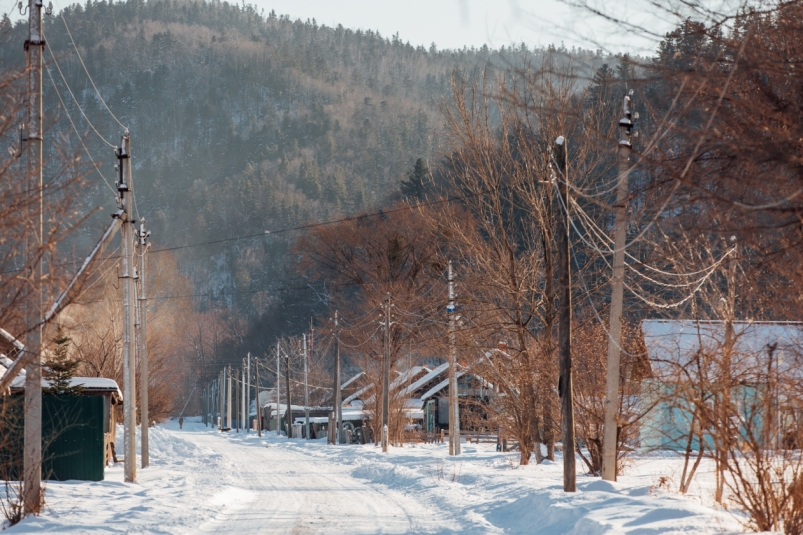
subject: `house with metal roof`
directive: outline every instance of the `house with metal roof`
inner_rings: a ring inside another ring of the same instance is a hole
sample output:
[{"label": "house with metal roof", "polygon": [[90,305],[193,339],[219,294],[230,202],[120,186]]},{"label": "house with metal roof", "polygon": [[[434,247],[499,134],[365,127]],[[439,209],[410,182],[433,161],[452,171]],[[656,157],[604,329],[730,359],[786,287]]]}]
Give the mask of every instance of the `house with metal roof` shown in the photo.
[{"label": "house with metal roof", "polygon": [[[791,400],[800,396],[787,396],[787,390],[803,385],[803,322],[770,322],[736,321],[729,324],[719,321],[673,320],[644,320],[640,325],[651,369],[651,377],[642,382],[642,409],[647,412],[640,422],[640,448],[680,450],[686,448],[694,424],[696,404],[712,407],[718,402],[718,384],[726,384],[735,408],[734,433],[738,436],[745,432],[745,421],[755,426],[771,428],[777,445],[782,443],[786,432],[794,426],[801,408],[790,406]],[[697,450],[701,443],[697,436],[691,436],[692,448]],[[703,431],[703,442],[710,442],[710,435]]]}]

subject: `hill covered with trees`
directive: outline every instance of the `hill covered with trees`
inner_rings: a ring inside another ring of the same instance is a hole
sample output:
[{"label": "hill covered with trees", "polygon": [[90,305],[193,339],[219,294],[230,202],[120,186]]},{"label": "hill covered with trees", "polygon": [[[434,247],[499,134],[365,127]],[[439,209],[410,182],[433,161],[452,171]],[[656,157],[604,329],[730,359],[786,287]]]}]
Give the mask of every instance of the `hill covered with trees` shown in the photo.
[{"label": "hill covered with trees", "polygon": [[[47,118],[58,117],[50,132],[63,136],[72,131],[64,111],[70,115],[106,178],[113,179],[113,152],[91,131],[78,105],[104,138],[117,145],[122,128],[109,115],[87,76],[71,41],[75,44],[103,99],[132,134],[138,208],[153,229],[156,247],[185,245],[285,228],[380,206],[398,191],[398,184],[419,158],[429,159],[440,143],[440,102],[448,93],[451,73],[501,69],[540,55],[523,47],[452,51],[410,46],[400,36],[385,37],[376,32],[327,27],[223,2],[131,0],[123,3],[91,2],[73,5],[46,20],[46,40],[58,66],[48,52],[45,79]],[[226,305],[249,315],[262,313],[274,296],[284,261],[288,234],[179,250],[180,263],[193,279],[201,300]],[[22,66],[25,25],[20,21],[11,29],[7,20],[0,61],[7,66]],[[94,172],[92,204],[113,208],[113,196]],[[579,64],[593,66],[602,62],[600,54],[575,50]],[[67,107],[61,110],[49,75]],[[73,131],[69,142],[77,147],[78,137]]]}]

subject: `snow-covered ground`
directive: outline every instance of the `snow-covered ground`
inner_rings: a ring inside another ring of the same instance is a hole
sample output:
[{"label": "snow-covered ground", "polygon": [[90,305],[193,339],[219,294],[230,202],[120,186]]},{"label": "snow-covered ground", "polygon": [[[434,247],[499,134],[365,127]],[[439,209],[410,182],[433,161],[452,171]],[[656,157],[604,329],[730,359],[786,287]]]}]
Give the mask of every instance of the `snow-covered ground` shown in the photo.
[{"label": "snow-covered ground", "polygon": [[[447,445],[406,445],[385,454],[372,445],[331,447],[320,441],[287,440],[270,433],[259,439],[255,433],[220,433],[193,421],[185,421],[183,431],[173,421],[151,430],[151,467],[139,470],[136,484],[124,484],[122,465],[107,468],[105,482],[48,482],[47,507],[40,517],[27,518],[6,532],[15,533],[257,533],[366,533],[573,534],[577,535],[620,534],[640,535],[738,533],[743,531],[737,515],[710,507],[707,490],[698,486],[688,496],[679,496],[671,490],[682,466],[677,458],[669,455],[640,456],[630,463],[627,474],[614,484],[579,475],[577,494],[562,493],[562,467],[559,462],[518,467],[516,454],[496,453],[492,444],[464,444],[462,457],[449,458]],[[710,479],[705,471],[698,478],[704,486]]]}]

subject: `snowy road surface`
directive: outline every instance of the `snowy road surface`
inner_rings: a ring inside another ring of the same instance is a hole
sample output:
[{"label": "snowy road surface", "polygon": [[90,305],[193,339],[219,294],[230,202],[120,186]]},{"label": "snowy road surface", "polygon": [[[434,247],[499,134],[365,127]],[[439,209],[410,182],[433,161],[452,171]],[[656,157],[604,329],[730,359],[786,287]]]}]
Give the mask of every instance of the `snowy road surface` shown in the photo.
[{"label": "snowy road surface", "polygon": [[710,471],[703,467],[696,486],[687,497],[673,491],[681,460],[670,454],[635,457],[620,481],[613,484],[580,474],[577,494],[562,493],[560,463],[518,466],[516,454],[497,453],[491,444],[464,444],[461,457],[447,457],[447,444],[407,445],[384,454],[372,445],[331,447],[320,441],[286,440],[273,434],[258,439],[254,433],[221,433],[187,420],[182,431],[173,421],[151,430],[151,467],[139,471],[136,484],[124,484],[122,465],[107,468],[105,482],[48,482],[46,511],[39,517],[30,517],[3,533],[93,533],[182,534],[211,533],[318,534],[429,533],[583,535],[648,535],[742,533],[739,516],[710,507]]},{"label": "snowy road surface", "polygon": [[320,459],[282,447],[255,447],[225,448],[226,438],[203,432],[192,438],[197,445],[220,453],[221,459],[208,478],[208,484],[213,486],[215,481],[236,481],[239,485],[220,490],[215,499],[229,506],[203,525],[201,531],[211,533],[291,533],[295,534],[318,533],[430,533],[450,531],[449,516],[439,515],[415,496],[398,491],[378,488],[361,479],[352,478],[347,467],[331,463],[322,463]]}]

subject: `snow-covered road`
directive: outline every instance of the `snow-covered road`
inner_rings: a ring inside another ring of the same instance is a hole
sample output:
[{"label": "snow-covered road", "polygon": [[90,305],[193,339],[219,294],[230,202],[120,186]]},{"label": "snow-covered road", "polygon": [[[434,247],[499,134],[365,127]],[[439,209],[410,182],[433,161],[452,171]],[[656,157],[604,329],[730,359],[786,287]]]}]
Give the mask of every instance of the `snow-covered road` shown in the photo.
[{"label": "snow-covered road", "polygon": [[213,487],[218,481],[237,482],[236,486],[219,489],[213,501],[227,505],[214,518],[204,523],[200,531],[211,533],[305,534],[310,533],[354,534],[381,533],[436,533],[451,532],[449,516],[438,513],[414,495],[372,485],[365,480],[352,477],[348,468],[339,464],[321,462],[320,458],[314,457],[283,447],[270,447],[266,441],[250,440],[235,448],[227,447],[230,443],[229,437],[201,432],[187,437],[199,447],[220,453],[220,460],[205,475],[206,485]]},{"label": "snow-covered road", "polygon": [[270,434],[259,439],[255,433],[222,433],[189,420],[180,431],[174,421],[151,429],[151,467],[139,471],[136,484],[124,484],[122,464],[107,468],[105,482],[47,482],[47,508],[40,517],[30,517],[3,533],[138,534],[308,534],[317,533],[358,534],[391,533],[433,534],[654,535],[742,533],[739,515],[710,507],[711,471],[704,463],[693,491],[682,497],[673,488],[682,462],[674,453],[633,456],[625,475],[616,484],[578,474],[578,493],[562,493],[560,462],[518,467],[517,453],[498,453],[491,444],[464,444],[461,457],[449,457],[446,444],[408,444],[384,454],[372,445],[331,447],[320,441],[289,440]]}]

